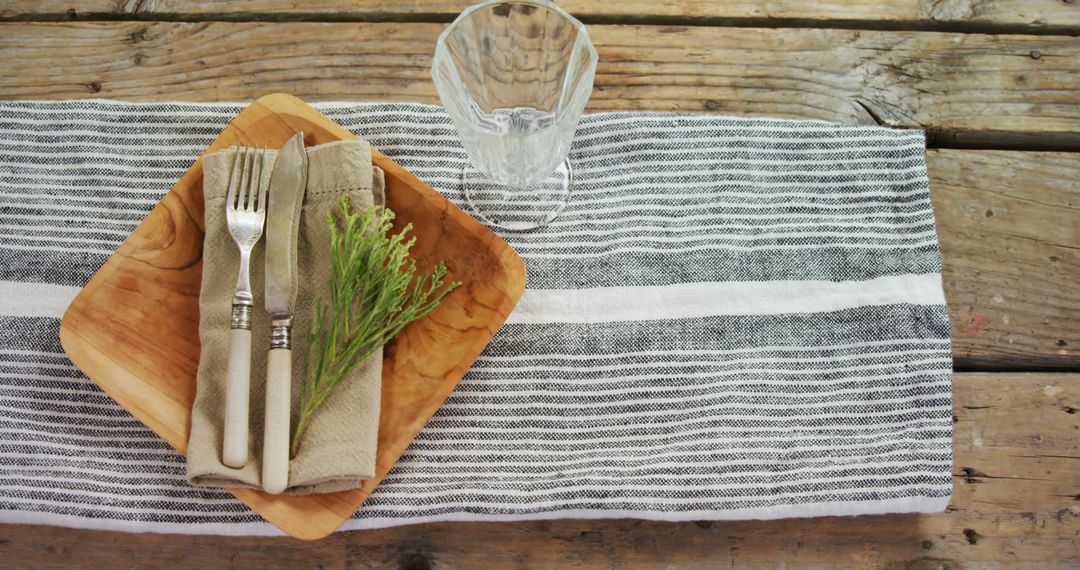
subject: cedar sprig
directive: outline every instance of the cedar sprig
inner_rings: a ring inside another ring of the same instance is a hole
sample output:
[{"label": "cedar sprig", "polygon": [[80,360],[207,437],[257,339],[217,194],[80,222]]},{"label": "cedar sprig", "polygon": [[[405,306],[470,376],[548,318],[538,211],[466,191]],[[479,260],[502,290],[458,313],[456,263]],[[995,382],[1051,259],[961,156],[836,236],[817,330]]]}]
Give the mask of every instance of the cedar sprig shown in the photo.
[{"label": "cedar sprig", "polygon": [[443,285],[448,271],[444,262],[438,263],[430,273],[417,275],[416,264],[408,255],[417,238],[405,238],[412,228],[411,222],[396,234],[390,234],[395,213],[387,208],[374,208],[362,213],[353,212],[346,197],[341,199],[340,221],[332,211],[327,218],[330,235],[330,258],[332,270],[326,298],[318,297],[307,334],[307,346],[303,367],[298,421],[292,436],[291,455],[296,455],[303,434],[312,416],[350,372],[383,346],[407,325],[431,313],[448,294],[462,284],[459,280]]}]

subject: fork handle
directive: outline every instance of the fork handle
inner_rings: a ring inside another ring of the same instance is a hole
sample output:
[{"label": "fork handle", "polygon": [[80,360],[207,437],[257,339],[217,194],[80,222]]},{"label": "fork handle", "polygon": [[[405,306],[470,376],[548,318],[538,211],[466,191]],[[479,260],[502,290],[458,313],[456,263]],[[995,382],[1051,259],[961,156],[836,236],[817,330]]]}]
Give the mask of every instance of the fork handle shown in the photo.
[{"label": "fork handle", "polygon": [[247,464],[249,441],[250,372],[251,344],[250,315],[251,305],[233,304],[233,316],[229,339],[229,351],[222,461],[227,467],[240,468]]}]

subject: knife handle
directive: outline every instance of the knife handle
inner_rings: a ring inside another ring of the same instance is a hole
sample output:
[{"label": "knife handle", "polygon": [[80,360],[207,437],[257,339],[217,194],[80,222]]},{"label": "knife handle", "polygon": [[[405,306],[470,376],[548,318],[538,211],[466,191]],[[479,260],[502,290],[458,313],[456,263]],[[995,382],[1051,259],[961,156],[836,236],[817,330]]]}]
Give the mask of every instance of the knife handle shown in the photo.
[{"label": "knife handle", "polygon": [[[245,313],[250,316],[251,306],[235,304],[233,308],[233,321],[229,339],[229,350],[222,458],[223,465],[233,468],[242,468],[248,460],[251,338],[250,321],[243,318]],[[248,328],[243,328],[246,322]]]},{"label": "knife handle", "polygon": [[289,441],[291,385],[291,348],[270,348],[268,358],[262,474],[263,489],[269,494],[280,494],[287,488],[289,472]]}]

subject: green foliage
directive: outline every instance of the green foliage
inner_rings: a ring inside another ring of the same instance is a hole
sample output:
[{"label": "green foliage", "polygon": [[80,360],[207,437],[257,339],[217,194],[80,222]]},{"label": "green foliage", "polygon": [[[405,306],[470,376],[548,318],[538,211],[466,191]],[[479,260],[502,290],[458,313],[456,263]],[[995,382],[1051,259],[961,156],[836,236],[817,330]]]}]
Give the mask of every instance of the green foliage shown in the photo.
[{"label": "green foliage", "polygon": [[295,455],[310,418],[354,368],[382,347],[408,324],[425,316],[434,310],[446,295],[459,286],[462,282],[443,283],[448,270],[442,261],[430,273],[416,276],[415,261],[407,256],[415,241],[415,237],[406,239],[405,235],[413,228],[410,223],[397,234],[389,234],[395,214],[387,208],[373,208],[364,213],[353,213],[346,198],[342,198],[340,220],[331,213],[326,220],[330,230],[330,256],[332,271],[326,298],[319,296],[308,331],[301,386],[299,419],[292,437],[290,454]]}]

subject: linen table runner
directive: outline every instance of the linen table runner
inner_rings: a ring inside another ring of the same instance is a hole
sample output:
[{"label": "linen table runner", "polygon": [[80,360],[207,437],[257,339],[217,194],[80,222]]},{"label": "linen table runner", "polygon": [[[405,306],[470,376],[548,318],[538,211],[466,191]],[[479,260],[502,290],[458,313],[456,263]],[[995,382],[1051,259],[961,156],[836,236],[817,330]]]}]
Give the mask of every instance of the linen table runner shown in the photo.
[{"label": "linen table runner", "polygon": [[[549,227],[529,233],[501,233],[528,265],[528,290],[508,322],[383,483],[344,528],[367,528],[436,520],[494,520],[569,517],[633,517],[670,520],[730,519],[944,510],[951,492],[951,338],[920,132],[794,121],[635,113],[586,115],[570,152],[575,181],[569,206]],[[184,459],[86,379],[63,354],[58,338],[59,319],[69,301],[243,105],[149,104],[71,102],[0,102],[0,521],[185,533],[276,534],[274,529],[224,491],[191,488],[184,479]],[[458,186],[466,158],[446,114],[438,107],[408,104],[322,104],[315,107],[377,147],[468,211]]]}]

